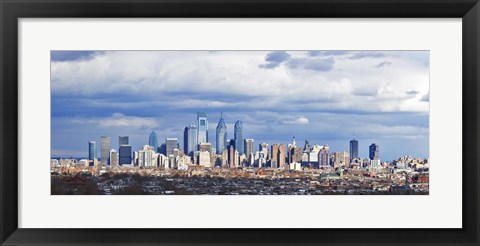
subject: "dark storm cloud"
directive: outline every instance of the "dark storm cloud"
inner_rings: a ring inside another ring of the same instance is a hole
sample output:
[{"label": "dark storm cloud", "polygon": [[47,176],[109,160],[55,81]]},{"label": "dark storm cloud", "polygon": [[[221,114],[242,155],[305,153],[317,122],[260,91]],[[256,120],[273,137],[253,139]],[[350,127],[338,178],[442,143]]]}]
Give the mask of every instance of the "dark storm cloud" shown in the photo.
[{"label": "dark storm cloud", "polygon": [[88,59],[94,56],[92,55],[95,54],[95,51],[51,51],[51,61],[55,62],[56,61],[73,61],[85,59]]},{"label": "dark storm cloud", "polygon": [[289,60],[291,56],[287,52],[283,51],[275,51],[266,55],[265,59],[266,63],[259,65],[260,68],[269,69],[271,69],[277,67],[283,62]]}]

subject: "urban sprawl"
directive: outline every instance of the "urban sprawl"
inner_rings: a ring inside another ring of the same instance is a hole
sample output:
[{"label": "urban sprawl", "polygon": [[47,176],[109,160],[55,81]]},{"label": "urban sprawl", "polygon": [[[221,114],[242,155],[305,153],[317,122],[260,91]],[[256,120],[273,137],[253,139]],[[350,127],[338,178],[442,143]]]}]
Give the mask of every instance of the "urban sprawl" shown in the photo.
[{"label": "urban sprawl", "polygon": [[234,127],[234,139],[227,139],[227,127],[222,115],[216,128],[216,147],[209,142],[207,113],[198,112],[196,124],[192,124],[184,128],[183,150],[179,145],[178,138],[166,138],[164,143],[159,145],[156,131],[151,131],[148,144],[136,151],[132,151],[128,136],[118,136],[119,150],[111,149],[111,136],[101,136],[100,147],[100,160],[97,159],[97,141],[88,142],[88,159],[64,158],[51,158],[51,191],[53,195],[68,194],[117,194],[121,195],[148,194],[186,194],[199,195],[203,194],[254,195],[279,195],[340,194],[367,195],[396,194],[405,195],[412,194],[423,195],[429,192],[429,159],[416,158],[404,156],[392,161],[381,161],[379,146],[373,143],[369,146],[369,158],[361,158],[358,153],[359,141],[355,139],[351,140],[349,151],[332,152],[328,145],[311,144],[307,139],[302,146],[296,144],[295,136],[288,145],[278,143],[260,143],[256,151],[253,138],[244,138],[242,121],[236,121]]}]

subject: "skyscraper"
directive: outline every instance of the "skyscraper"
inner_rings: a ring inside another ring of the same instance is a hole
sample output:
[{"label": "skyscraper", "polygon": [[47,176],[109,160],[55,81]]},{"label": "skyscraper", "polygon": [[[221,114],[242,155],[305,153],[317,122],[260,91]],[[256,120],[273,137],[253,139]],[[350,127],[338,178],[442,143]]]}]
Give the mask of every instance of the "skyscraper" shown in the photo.
[{"label": "skyscraper", "polygon": [[269,159],[269,153],[268,149],[269,145],[266,143],[262,143],[260,144],[259,145],[259,151],[263,153],[264,157],[267,159]]},{"label": "skyscraper", "polygon": [[271,164],[270,164],[272,168],[277,168],[282,167],[285,165],[286,153],[286,149],[284,144],[272,144],[271,149]]},{"label": "skyscraper", "polygon": [[119,136],[119,147],[122,145],[128,145],[129,143],[129,137],[127,136]]},{"label": "skyscraper", "polygon": [[108,165],[109,163],[109,158],[110,150],[111,140],[110,136],[101,136],[101,163],[104,165]]},{"label": "skyscraper", "polygon": [[235,147],[239,154],[243,154],[244,153],[243,144],[243,125],[241,121],[237,120],[235,123],[234,129],[234,133]]},{"label": "skyscraper", "polygon": [[372,160],[379,160],[379,146],[377,144],[373,143],[369,146],[369,159]]},{"label": "skyscraper", "polygon": [[359,158],[358,151],[358,141],[354,139],[350,141],[350,162],[354,159]]},{"label": "skyscraper", "polygon": [[115,149],[111,149],[109,154],[110,158],[109,156],[110,162],[110,166],[115,167],[113,166],[118,166],[118,157],[117,153]]},{"label": "skyscraper", "polygon": [[198,112],[197,115],[197,126],[198,130],[197,135],[197,144],[203,143],[207,143],[208,141],[208,125],[207,114],[203,112]]},{"label": "skyscraper", "polygon": [[221,154],[223,150],[227,148],[227,128],[225,122],[223,118],[223,115],[221,115],[221,117],[218,123],[216,130],[216,152],[217,154]]},{"label": "skyscraper", "polygon": [[89,160],[93,160],[97,158],[97,146],[96,141],[90,141],[89,144]]},{"label": "skyscraper", "polygon": [[157,135],[155,131],[152,131],[149,137],[149,146],[152,146],[154,151],[156,152],[157,151],[158,143],[158,139]]},{"label": "skyscraper", "polygon": [[245,139],[244,142],[244,147],[245,153],[247,160],[250,160],[252,154],[253,156],[254,152],[254,139]]},{"label": "skyscraper", "polygon": [[132,163],[132,146],[127,144],[126,145],[122,144],[119,148],[119,164],[122,165],[126,164],[128,165]]},{"label": "skyscraper", "polygon": [[193,152],[198,149],[197,140],[197,126],[196,126],[193,124],[192,124],[184,129],[184,151],[186,155],[188,155],[193,156]]},{"label": "skyscraper", "polygon": [[330,162],[331,156],[328,145],[324,145],[320,150],[318,159],[319,167],[323,167],[330,166]]},{"label": "skyscraper", "polygon": [[174,153],[174,149],[177,149],[178,145],[178,139],[176,138],[166,138],[165,145],[166,143],[166,156],[173,155]]}]

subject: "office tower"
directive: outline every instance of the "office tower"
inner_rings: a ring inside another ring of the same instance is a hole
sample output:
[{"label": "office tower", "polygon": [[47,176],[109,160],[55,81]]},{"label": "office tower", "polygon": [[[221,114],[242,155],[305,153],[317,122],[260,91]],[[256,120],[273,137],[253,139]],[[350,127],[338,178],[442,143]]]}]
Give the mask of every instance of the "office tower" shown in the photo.
[{"label": "office tower", "polygon": [[155,154],[156,154],[152,146],[148,145],[144,145],[142,148],[142,150],[138,151],[138,166],[145,167],[151,167],[156,166],[158,162],[156,157]]},{"label": "office tower", "polygon": [[176,138],[166,138],[165,145],[166,143],[166,156],[173,155],[174,153],[174,149],[177,149],[178,147],[178,139]]},{"label": "office tower", "polygon": [[128,145],[129,143],[129,137],[127,136],[119,136],[119,144],[118,146],[124,145]]},{"label": "office tower", "polygon": [[194,151],[197,150],[198,147],[197,142],[197,126],[193,124],[192,124],[184,129],[184,153],[187,155],[192,156]]},{"label": "office tower", "polygon": [[325,145],[320,149],[319,154],[318,161],[319,167],[323,167],[330,166],[330,162],[331,156],[328,145]]},{"label": "office tower", "polygon": [[251,157],[254,153],[254,139],[245,139],[244,142],[244,147],[245,155],[248,160],[250,160]]},{"label": "office tower", "polygon": [[132,146],[127,144],[126,145],[122,144],[119,148],[119,164],[122,165],[126,164],[128,165],[132,163]]},{"label": "office tower", "polygon": [[286,155],[286,149],[284,144],[272,144],[271,149],[271,167],[273,168],[277,168],[284,167],[285,163]]},{"label": "office tower", "polygon": [[163,143],[160,145],[161,146],[157,148],[157,152],[159,152],[164,155],[167,156],[166,153],[166,145],[167,144]]},{"label": "office tower", "polygon": [[101,136],[101,164],[104,165],[108,165],[109,163],[109,155],[111,142],[111,138],[108,136]]},{"label": "office tower", "polygon": [[374,143],[372,143],[369,147],[369,159],[372,160],[379,160],[379,146]]},{"label": "office tower", "polygon": [[235,167],[234,163],[235,153],[234,143],[234,139],[231,139],[228,147],[229,148],[228,157],[228,161],[230,168],[234,168]]},{"label": "office tower", "polygon": [[198,112],[197,115],[197,144],[203,143],[207,143],[208,141],[208,125],[207,114],[203,112]]},{"label": "office tower", "polygon": [[235,123],[234,130],[235,148],[239,153],[240,154],[244,153],[243,144],[243,125],[241,121],[237,120]]},{"label": "office tower", "polygon": [[307,153],[310,153],[311,147],[308,140],[305,140],[305,143],[303,151]]},{"label": "office tower", "polygon": [[110,166],[114,167],[117,166],[118,166],[118,158],[117,153],[115,149],[111,149],[109,154],[110,162]]},{"label": "office tower", "polygon": [[93,160],[97,158],[97,146],[96,141],[90,141],[89,144],[89,160]]},{"label": "office tower", "polygon": [[149,137],[149,146],[152,146],[154,151],[157,151],[158,145],[158,139],[157,135],[155,131],[152,131]]},{"label": "office tower", "polygon": [[308,162],[313,163],[318,163],[318,160],[319,154],[321,147],[316,144],[315,144],[311,147],[308,158]]},{"label": "office tower", "polygon": [[334,166],[335,168],[343,166],[348,166],[349,162],[350,162],[349,153],[350,152],[342,151],[340,152],[336,152],[334,155]]},{"label": "office tower", "polygon": [[221,117],[218,123],[216,130],[216,152],[217,154],[221,154],[224,148],[225,150],[227,146],[227,128],[225,122],[223,118],[223,115],[221,115]]},{"label": "office tower", "polygon": [[211,167],[210,153],[209,152],[200,150],[199,159],[199,165],[202,165],[206,167]]},{"label": "office tower", "polygon": [[350,162],[354,159],[355,159],[359,158],[358,151],[358,141],[354,139],[350,141]]},{"label": "office tower", "polygon": [[302,161],[302,155],[303,150],[301,147],[290,145],[288,151],[288,164],[296,162],[299,163]]},{"label": "office tower", "polygon": [[268,148],[270,146],[266,143],[263,143],[259,144],[259,151],[262,152],[265,159],[269,159],[269,153]]}]

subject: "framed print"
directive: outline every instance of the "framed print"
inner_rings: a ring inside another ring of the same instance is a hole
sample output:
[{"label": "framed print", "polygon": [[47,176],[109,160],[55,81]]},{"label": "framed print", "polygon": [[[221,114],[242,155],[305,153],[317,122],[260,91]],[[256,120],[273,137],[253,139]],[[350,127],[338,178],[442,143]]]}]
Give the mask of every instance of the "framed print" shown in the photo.
[{"label": "framed print", "polygon": [[262,1],[258,2],[216,1],[39,1],[2,1],[1,132],[1,210],[0,236],[2,245],[36,244],[223,244],[408,245],[478,245],[478,129],[479,3],[474,0],[454,2],[441,0],[401,2],[395,1]]}]

